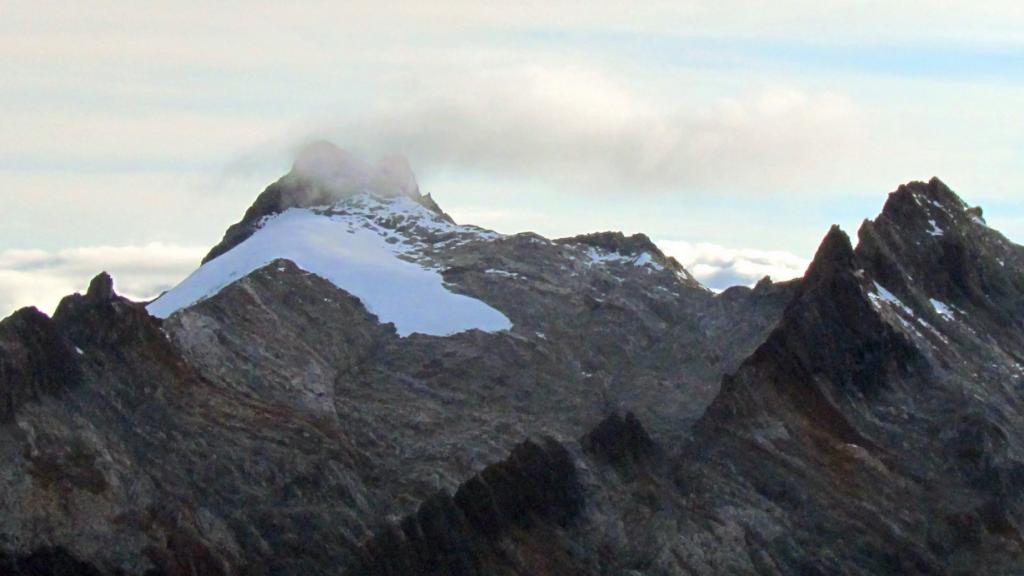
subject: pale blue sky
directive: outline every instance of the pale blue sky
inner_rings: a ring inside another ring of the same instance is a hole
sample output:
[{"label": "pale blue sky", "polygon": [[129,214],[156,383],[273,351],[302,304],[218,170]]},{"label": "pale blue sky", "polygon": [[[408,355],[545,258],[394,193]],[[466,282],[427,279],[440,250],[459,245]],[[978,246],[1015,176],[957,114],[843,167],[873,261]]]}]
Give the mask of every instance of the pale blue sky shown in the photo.
[{"label": "pale blue sky", "polygon": [[887,193],[903,182],[938,175],[972,203],[984,206],[990,223],[1017,241],[1024,239],[1024,134],[1024,8],[1012,2],[838,2],[782,1],[765,10],[759,2],[527,3],[511,8],[480,2],[415,3],[297,2],[289,6],[260,2],[13,2],[0,4],[0,200],[7,209],[0,221],[0,315],[28,303],[51,309],[60,294],[80,288],[100,268],[111,268],[122,290],[143,297],[182,278],[266,184],[287,170],[296,147],[321,136],[370,156],[396,151],[408,156],[422,183],[455,218],[509,232],[534,230],[553,237],[601,229],[646,232],[717,283],[797,274],[830,224],[839,222],[852,233],[863,218],[876,215]]}]

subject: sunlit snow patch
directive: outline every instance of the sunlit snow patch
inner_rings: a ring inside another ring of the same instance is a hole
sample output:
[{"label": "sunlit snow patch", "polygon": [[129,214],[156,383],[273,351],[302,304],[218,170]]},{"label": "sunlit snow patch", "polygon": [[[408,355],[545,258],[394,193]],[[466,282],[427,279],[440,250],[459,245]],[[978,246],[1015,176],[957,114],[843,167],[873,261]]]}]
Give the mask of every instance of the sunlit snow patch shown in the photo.
[{"label": "sunlit snow patch", "polygon": [[880,304],[884,302],[890,306],[897,309],[910,316],[914,316],[913,310],[906,305],[897,297],[877,282],[874,283],[875,292],[869,292],[868,296],[872,303],[876,309],[881,309]]},{"label": "sunlit snow patch", "polygon": [[638,255],[624,255],[615,250],[609,251],[588,246],[584,253],[588,260],[590,265],[614,263],[621,264],[632,264],[637,267],[647,267],[659,271],[664,270],[664,266],[658,263],[649,252],[644,252]]},{"label": "sunlit snow patch", "polygon": [[658,263],[649,252],[644,252],[633,261],[633,265],[639,267],[647,266],[659,271],[664,270],[664,266]]},{"label": "sunlit snow patch", "polygon": [[177,311],[217,294],[224,287],[278,258],[288,259],[302,269],[324,278],[357,297],[383,322],[393,322],[400,336],[416,333],[444,336],[472,329],[497,331],[511,328],[511,323],[505,315],[480,300],[451,292],[445,288],[440,272],[397,257],[410,248],[375,226],[355,225],[352,216],[320,214],[312,210],[292,208],[267,220],[253,235],[226,253],[206,263],[177,286],[149,305],[146,309],[154,316],[165,318]]},{"label": "sunlit snow patch", "polygon": [[[873,306],[879,312],[891,323],[895,321],[908,332],[919,338],[924,338],[923,334],[916,328],[915,323],[928,330],[936,337],[944,342],[948,342],[948,338],[925,320],[915,315],[914,311],[891,292],[876,281],[874,285],[874,291],[869,291],[867,295]],[[946,317],[942,310],[938,312],[948,319],[951,317]],[[932,300],[933,304],[938,301]]]},{"label": "sunlit snow patch", "polygon": [[950,306],[941,301],[934,299],[930,299],[930,303],[938,314],[939,314],[947,320],[954,320],[955,318],[953,311]]}]

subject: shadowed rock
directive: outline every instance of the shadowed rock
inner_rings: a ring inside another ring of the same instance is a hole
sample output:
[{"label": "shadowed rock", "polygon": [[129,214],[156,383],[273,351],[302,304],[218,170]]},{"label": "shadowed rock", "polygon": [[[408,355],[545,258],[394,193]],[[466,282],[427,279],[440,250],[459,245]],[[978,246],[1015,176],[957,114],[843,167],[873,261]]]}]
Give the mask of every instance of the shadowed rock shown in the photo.
[{"label": "shadowed rock", "polygon": [[[457,575],[820,574],[1019,574],[1024,563],[1024,250],[1006,240],[937,180],[905,185],[891,195],[881,215],[862,226],[857,250],[839,228],[828,232],[805,278],[711,294],[662,261],[647,237],[600,234],[555,243],[535,234],[502,235],[480,229],[436,230],[410,212],[351,221],[406,247],[401,256],[441,273],[445,288],[507,312],[513,329],[493,333],[473,330],[446,337],[398,334],[345,290],[287,261],[275,261],[231,282],[218,292],[160,322],[117,293],[108,275],[97,276],[86,293],[65,298],[53,319],[27,309],[0,323],[0,399],[8,416],[0,425],[0,566],[114,574],[453,574]],[[408,192],[414,183],[400,163],[390,163],[383,183]],[[263,200],[272,212],[294,202],[319,202],[314,185],[309,196]],[[558,439],[517,443],[536,433]],[[320,177],[346,179],[329,165]]]},{"label": "shadowed rock", "polygon": [[634,471],[637,467],[653,458],[657,451],[654,442],[633,413],[628,411],[623,415],[617,412],[610,415],[584,436],[581,441],[584,450],[628,472]]},{"label": "shadowed rock", "polygon": [[54,395],[79,383],[82,375],[77,362],[77,355],[73,345],[60,335],[53,321],[35,308],[23,308],[0,323],[0,422],[11,420],[18,408],[26,402],[35,400],[45,395]]},{"label": "shadowed rock", "polygon": [[43,548],[23,556],[12,556],[0,552],[0,574],[7,576],[103,576],[103,572],[91,564],[78,560],[65,549],[60,547]]},{"label": "shadowed rock", "polygon": [[[360,553],[356,564],[347,575],[420,575],[471,576],[497,574],[534,574],[523,563],[523,558],[537,553],[530,547],[540,545],[527,537],[525,546],[521,535],[515,542],[526,549],[510,555],[505,542],[513,534],[541,534],[567,527],[581,511],[583,504],[582,491],[570,453],[555,440],[545,439],[539,443],[527,441],[517,446],[507,460],[490,466],[460,486],[453,498],[441,493],[425,501],[416,513],[367,542]],[[544,574],[563,574],[558,567],[565,560],[559,557],[541,558],[546,567]]]}]

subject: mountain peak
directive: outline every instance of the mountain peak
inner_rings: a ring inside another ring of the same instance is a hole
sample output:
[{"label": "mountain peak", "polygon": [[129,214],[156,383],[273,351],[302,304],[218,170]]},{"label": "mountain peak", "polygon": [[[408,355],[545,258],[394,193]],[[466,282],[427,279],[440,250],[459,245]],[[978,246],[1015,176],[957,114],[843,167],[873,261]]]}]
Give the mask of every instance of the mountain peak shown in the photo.
[{"label": "mountain peak", "polygon": [[927,182],[915,181],[899,186],[897,190],[890,193],[881,213],[875,222],[898,227],[903,234],[918,235],[925,235],[937,238],[945,235],[946,230],[957,229],[976,221],[984,223],[980,218],[980,210],[970,208],[960,197],[938,178],[934,177]]},{"label": "mountain peak", "polygon": [[416,178],[406,158],[400,155],[392,155],[381,158],[374,166],[327,141],[318,141],[305,146],[297,156],[289,175],[338,199],[365,192],[388,198],[402,196],[418,199],[420,194]]},{"label": "mountain peak", "polygon": [[302,155],[295,170],[261,195],[248,217],[251,228],[243,239],[145,307],[116,295],[110,275],[99,274],[86,293],[66,297],[51,319],[29,308],[0,323],[0,472],[0,574],[65,567],[72,572],[245,573],[391,575],[703,573],[942,574],[985,566],[991,573],[1021,573],[1024,538],[1024,251],[981,223],[940,181],[909,183],[890,195],[884,214],[864,225],[857,249],[839,226],[827,231],[804,279],[713,294],[692,282],[643,234],[600,233],[553,241],[532,233],[506,235],[449,221],[410,196],[383,197],[363,190],[342,200],[325,186],[380,178],[412,191],[405,161],[389,158],[374,168],[325,143]]},{"label": "mountain peak", "polygon": [[89,285],[85,298],[94,303],[100,303],[112,300],[117,297],[113,287],[113,279],[107,272],[103,271],[93,278]]},{"label": "mountain peak", "polygon": [[821,243],[806,273],[806,278],[811,281],[816,278],[827,276],[838,270],[847,270],[852,271],[854,267],[854,251],[849,236],[837,225],[833,225]]},{"label": "mountain peak", "polygon": [[327,141],[317,141],[306,146],[298,153],[290,172],[266,188],[248,209],[240,221],[228,228],[221,242],[212,248],[203,260],[203,264],[230,250],[251,236],[259,227],[264,218],[281,213],[290,208],[306,208],[328,206],[365,194],[385,199],[408,198],[452,223],[452,220],[429,195],[425,196],[421,194],[414,174],[407,160],[399,155],[384,156],[374,166]]},{"label": "mountain peak", "polygon": [[53,315],[53,322],[62,334],[86,350],[94,346],[115,344],[121,347],[130,344],[141,344],[145,350],[163,350],[168,345],[157,324],[141,304],[133,302],[115,292],[113,279],[108,273],[102,272],[93,278],[85,294],[72,294],[62,299]]},{"label": "mountain peak", "polygon": [[926,182],[920,181],[912,181],[901,185],[889,195],[889,202],[910,200],[919,205],[923,202],[927,202],[937,206],[948,208],[962,209],[967,206],[963,201],[953,190],[937,177],[933,177]]}]

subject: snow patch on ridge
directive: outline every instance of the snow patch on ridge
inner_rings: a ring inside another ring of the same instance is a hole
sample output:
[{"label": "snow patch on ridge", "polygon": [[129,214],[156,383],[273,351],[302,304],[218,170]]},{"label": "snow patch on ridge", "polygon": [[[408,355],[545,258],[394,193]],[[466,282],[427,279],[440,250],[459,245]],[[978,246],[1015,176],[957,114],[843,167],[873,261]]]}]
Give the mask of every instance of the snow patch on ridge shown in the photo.
[{"label": "snow patch on ridge", "polygon": [[589,261],[588,265],[621,264],[631,264],[637,267],[646,267],[654,270],[661,271],[666,268],[656,261],[650,252],[643,252],[638,255],[625,255],[617,251],[606,251],[588,245],[584,253]]},{"label": "snow patch on ridge", "polygon": [[647,266],[659,271],[664,270],[664,266],[654,260],[653,256],[648,252],[644,252],[633,261],[633,265],[639,267]]},{"label": "snow patch on ridge", "polygon": [[883,302],[897,309],[910,316],[914,316],[913,310],[905,304],[897,297],[877,282],[874,282],[875,292],[869,292],[868,296],[876,309],[880,309]]},{"label": "snow patch on ridge", "polygon": [[934,299],[930,299],[930,303],[937,313],[945,319],[952,322],[955,318],[953,307],[941,301]]},{"label": "snow patch on ridge", "polygon": [[383,322],[393,322],[400,336],[416,333],[445,336],[472,329],[495,331],[510,329],[513,325],[504,314],[479,300],[446,290],[440,270],[417,258],[429,247],[429,235],[442,233],[453,236],[442,243],[493,239],[497,234],[479,229],[449,223],[406,197],[385,201],[366,194],[335,206],[308,209],[293,208],[267,219],[253,235],[226,253],[206,263],[181,283],[148,306],[150,314],[163,318],[216,294],[226,286],[278,258],[290,260],[302,269],[320,276],[359,298]]},{"label": "snow patch on ridge", "polygon": [[495,269],[485,269],[484,273],[508,278],[512,278],[516,279],[521,278],[520,274],[503,270]]},{"label": "snow patch on ridge", "polygon": [[[915,324],[927,330],[941,341],[948,343],[948,339],[937,329],[922,318],[916,315],[911,307],[906,304],[876,281],[873,282],[874,291],[868,291],[867,295],[872,305],[891,325],[894,321],[908,333],[923,341],[927,340],[917,328]],[[931,300],[932,304],[941,315],[948,320],[953,320],[952,312],[942,303],[936,300]]]}]

